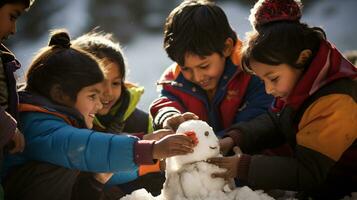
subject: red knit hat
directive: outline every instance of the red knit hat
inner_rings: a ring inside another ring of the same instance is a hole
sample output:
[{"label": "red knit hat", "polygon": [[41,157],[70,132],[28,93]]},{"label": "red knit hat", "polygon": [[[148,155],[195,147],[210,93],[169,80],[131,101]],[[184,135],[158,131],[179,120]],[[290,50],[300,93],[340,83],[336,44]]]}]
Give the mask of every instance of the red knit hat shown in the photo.
[{"label": "red knit hat", "polygon": [[301,17],[301,13],[302,5],[300,0],[259,0],[254,6],[251,10],[251,13],[249,19],[252,25],[256,29],[260,26],[271,22],[280,21],[299,21]]}]

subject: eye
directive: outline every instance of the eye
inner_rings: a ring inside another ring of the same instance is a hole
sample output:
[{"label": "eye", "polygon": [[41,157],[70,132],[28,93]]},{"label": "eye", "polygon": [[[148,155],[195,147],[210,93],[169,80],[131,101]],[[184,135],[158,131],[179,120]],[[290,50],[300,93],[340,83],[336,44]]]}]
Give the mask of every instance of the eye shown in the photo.
[{"label": "eye", "polygon": [[97,94],[93,94],[88,97],[92,100],[96,100],[97,96]]},{"label": "eye", "polygon": [[188,67],[182,66],[181,65],[181,70],[184,71],[188,71],[190,69]]},{"label": "eye", "polygon": [[269,81],[273,82],[277,82],[279,79],[279,77],[274,77],[276,78],[273,78]]},{"label": "eye", "polygon": [[204,134],[205,136],[209,136],[209,132],[207,131],[205,131]]},{"label": "eye", "polygon": [[121,86],[122,84],[122,82],[120,81],[116,81],[111,84],[114,86]]},{"label": "eye", "polygon": [[10,17],[11,22],[12,21],[16,21],[17,19],[17,15],[11,14]]},{"label": "eye", "polygon": [[200,68],[203,69],[207,68],[209,65],[201,65]]}]

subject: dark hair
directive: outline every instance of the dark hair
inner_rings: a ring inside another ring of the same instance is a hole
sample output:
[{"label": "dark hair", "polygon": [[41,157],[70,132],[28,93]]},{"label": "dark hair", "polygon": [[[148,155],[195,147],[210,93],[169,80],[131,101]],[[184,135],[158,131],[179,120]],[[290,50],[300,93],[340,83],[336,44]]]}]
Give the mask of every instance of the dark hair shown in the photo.
[{"label": "dark hair", "polygon": [[96,59],[91,55],[71,45],[69,36],[67,32],[63,30],[56,30],[51,35],[49,46],[42,49],[33,60],[26,75],[27,89],[34,91],[47,98],[51,98],[50,93],[51,88],[56,85],[59,85],[65,94],[69,95],[72,100],[76,101],[78,92],[83,88],[103,81],[104,77],[103,72]]},{"label": "dark hair", "polygon": [[[242,67],[247,72],[251,72],[250,59],[253,59],[259,62],[272,65],[278,65],[284,63],[296,68],[305,69],[305,67],[309,65],[312,59],[316,54],[319,49],[321,40],[326,39],[325,33],[321,28],[315,27],[310,27],[304,23],[288,21],[277,21],[260,26],[259,31],[255,30],[247,34],[247,38],[243,47],[242,58]],[[303,66],[295,64],[301,52],[306,49],[312,50],[312,56]]]},{"label": "dark hair", "polygon": [[184,59],[186,54],[189,53],[195,54],[201,56],[207,56],[216,53],[223,55],[226,38],[232,38],[235,44],[237,36],[229,24],[228,20],[223,10],[212,2],[199,0],[188,0],[184,1],[170,13],[166,20],[164,31],[164,47],[169,57],[180,65],[184,65]]},{"label": "dark hair", "polygon": [[126,68],[125,62],[120,44],[114,39],[112,34],[101,32],[92,31],[79,37],[72,42],[73,44],[90,53],[96,57],[101,60],[108,59],[112,62],[114,62],[118,65],[122,80],[124,81],[126,73]]},{"label": "dark hair", "polygon": [[19,3],[23,4],[26,8],[30,8],[30,7],[34,2],[36,0],[1,0],[0,4],[0,8],[6,4],[15,4]]},{"label": "dark hair", "polygon": [[[302,5],[300,0],[259,0],[254,6],[250,14],[249,19],[253,27],[253,31],[247,33],[247,37],[242,50],[242,57],[241,62],[243,70],[251,73],[250,60],[253,59],[259,62],[271,65],[278,65],[284,63],[299,69],[306,69],[319,49],[321,40],[327,39],[325,33],[321,28],[315,27],[310,27],[306,24],[300,22]],[[306,49],[312,50],[312,54],[309,59],[302,65],[296,63],[301,52]]]}]

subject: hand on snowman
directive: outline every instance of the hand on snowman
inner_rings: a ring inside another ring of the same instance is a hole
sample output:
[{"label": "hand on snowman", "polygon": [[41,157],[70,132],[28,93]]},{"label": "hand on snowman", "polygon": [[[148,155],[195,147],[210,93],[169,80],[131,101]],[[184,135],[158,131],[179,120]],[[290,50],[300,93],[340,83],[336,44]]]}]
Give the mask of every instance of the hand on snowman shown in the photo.
[{"label": "hand on snowman", "polygon": [[232,138],[230,137],[226,137],[224,138],[223,138],[219,140],[220,150],[222,155],[226,155],[233,147],[234,146],[234,142]]},{"label": "hand on snowman", "polygon": [[184,134],[176,134],[172,135],[168,135],[164,137],[158,141],[155,142],[153,148],[153,158],[156,159],[161,159],[174,156],[180,155],[184,155],[193,152],[193,149],[195,145],[195,141],[190,137]]},{"label": "hand on snowman", "polygon": [[216,165],[221,168],[227,169],[227,171],[222,173],[216,173],[212,174],[213,179],[214,178],[218,177],[223,178],[227,180],[231,178],[235,178],[237,177],[238,167],[240,159],[240,157],[242,153],[239,147],[237,146],[236,145],[233,149],[235,155],[227,157],[217,157],[209,159],[208,162],[212,164]]},{"label": "hand on snowman", "polygon": [[152,133],[147,134],[143,136],[143,139],[146,140],[153,140],[157,141],[168,135],[176,134],[171,130],[169,129],[160,129],[158,130],[157,130]]},{"label": "hand on snowman", "polygon": [[184,114],[178,113],[173,115],[164,120],[163,124],[163,128],[173,129],[171,130],[176,131],[180,124],[186,121],[194,119],[198,120],[198,116],[193,113],[189,112],[182,113]]}]

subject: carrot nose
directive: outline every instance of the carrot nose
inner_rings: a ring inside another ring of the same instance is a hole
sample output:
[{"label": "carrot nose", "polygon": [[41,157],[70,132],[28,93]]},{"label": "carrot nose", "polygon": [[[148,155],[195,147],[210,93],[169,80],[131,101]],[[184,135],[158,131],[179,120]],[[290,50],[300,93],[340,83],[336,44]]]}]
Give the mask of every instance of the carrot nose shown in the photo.
[{"label": "carrot nose", "polygon": [[192,139],[195,145],[199,144],[198,143],[198,138],[196,137],[196,133],[193,131],[187,131],[185,132],[184,133],[184,134]]}]

